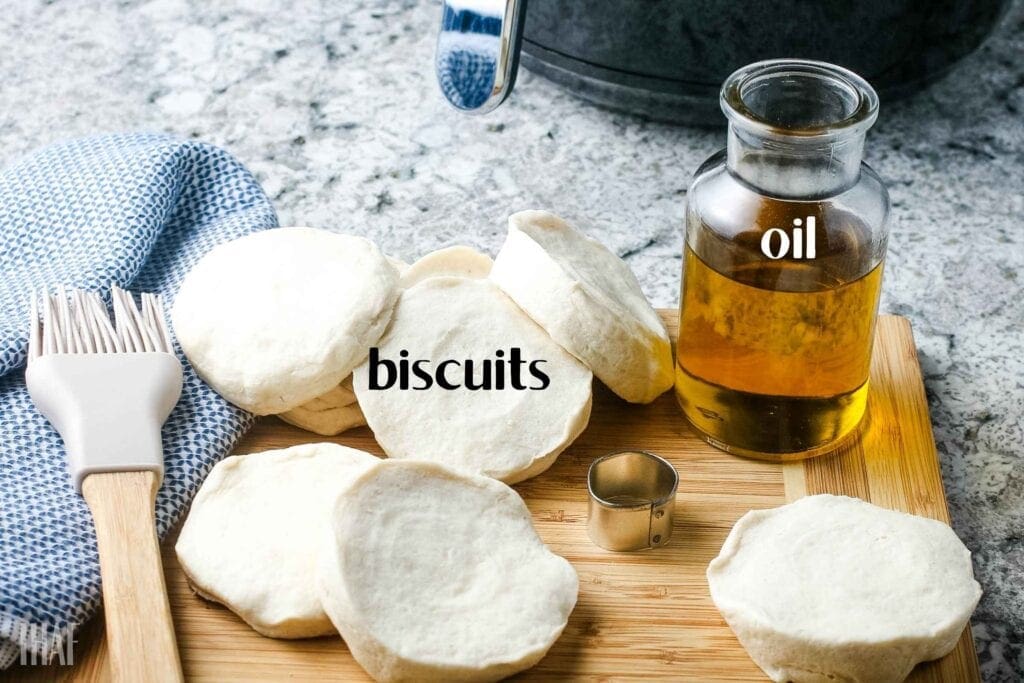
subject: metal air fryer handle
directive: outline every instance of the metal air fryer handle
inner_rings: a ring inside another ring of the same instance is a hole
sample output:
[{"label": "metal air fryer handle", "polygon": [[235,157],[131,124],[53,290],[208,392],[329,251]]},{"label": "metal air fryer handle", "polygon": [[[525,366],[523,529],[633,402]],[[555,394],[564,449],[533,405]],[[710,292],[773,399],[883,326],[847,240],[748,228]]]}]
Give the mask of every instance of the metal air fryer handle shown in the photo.
[{"label": "metal air fryer handle", "polygon": [[435,69],[442,94],[455,108],[468,113],[485,113],[493,110],[505,100],[513,89],[518,67],[523,22],[527,0],[443,0],[441,25],[435,56]]}]

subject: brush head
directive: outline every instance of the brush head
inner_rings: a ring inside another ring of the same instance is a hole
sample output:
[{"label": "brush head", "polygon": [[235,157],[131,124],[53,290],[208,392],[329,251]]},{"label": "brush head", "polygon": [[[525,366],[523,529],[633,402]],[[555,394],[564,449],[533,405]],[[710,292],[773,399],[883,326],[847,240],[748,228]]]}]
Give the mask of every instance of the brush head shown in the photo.
[{"label": "brush head", "polygon": [[63,286],[58,287],[55,294],[44,293],[42,297],[41,316],[35,293],[32,294],[30,318],[29,363],[43,354],[60,353],[96,353],[171,352],[172,345],[165,321],[161,297],[147,293],[141,294],[141,311],[129,292],[112,285],[111,289],[114,317],[112,325],[105,306],[98,293],[79,290],[66,291]]},{"label": "brush head", "polygon": [[142,293],[140,308],[129,293],[114,286],[111,291],[113,323],[98,293],[58,288],[55,294],[44,293],[40,306],[34,294],[31,308],[29,349],[26,382],[35,405],[60,433],[68,456],[69,469],[79,491],[86,475],[100,472],[149,470],[163,476],[163,459],[160,428],[180,396],[182,385],[182,367],[174,353],[159,297]]}]

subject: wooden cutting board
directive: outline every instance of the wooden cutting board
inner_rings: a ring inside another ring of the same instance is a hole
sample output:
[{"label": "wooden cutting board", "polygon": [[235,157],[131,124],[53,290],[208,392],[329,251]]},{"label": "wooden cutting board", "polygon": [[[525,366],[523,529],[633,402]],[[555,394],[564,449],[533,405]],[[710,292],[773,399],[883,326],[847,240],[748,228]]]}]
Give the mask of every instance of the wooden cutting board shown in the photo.
[{"label": "wooden cutting board", "polygon": [[[949,522],[949,517],[914,343],[908,320],[893,316],[880,317],[872,367],[868,415],[858,438],[834,455],[781,466],[731,456],[708,446],[686,425],[671,391],[649,406],[630,406],[598,386],[590,426],[548,472],[515,487],[527,502],[543,540],[573,564],[580,575],[580,598],[564,633],[543,661],[515,680],[584,680],[761,681],[766,677],[745,653],[710,600],[704,573],[735,521],[749,509],[774,507],[808,494],[824,492],[857,496],[880,505]],[[369,680],[338,637],[286,642],[259,636],[225,608],[200,599],[191,592],[173,554],[174,533],[164,545],[165,570],[186,678],[193,681]],[[647,449],[668,458],[680,473],[674,534],[668,546],[649,552],[616,554],[590,543],[585,530],[587,506],[586,471],[594,457],[619,449]],[[79,636],[76,666],[20,670],[35,680],[106,680],[107,659],[99,619]],[[941,660],[918,666],[910,680],[971,682],[981,680],[969,627],[954,651]],[[237,453],[283,447],[319,438],[268,417],[240,442]],[[333,440],[381,454],[368,429],[361,428]],[[676,312],[661,312],[674,337]]]}]

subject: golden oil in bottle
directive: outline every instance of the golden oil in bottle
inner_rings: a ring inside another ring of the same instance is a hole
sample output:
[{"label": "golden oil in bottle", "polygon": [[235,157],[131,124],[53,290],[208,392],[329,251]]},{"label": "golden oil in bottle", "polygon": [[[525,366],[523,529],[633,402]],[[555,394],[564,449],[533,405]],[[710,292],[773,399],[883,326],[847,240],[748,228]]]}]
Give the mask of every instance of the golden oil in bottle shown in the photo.
[{"label": "golden oil in bottle", "polygon": [[830,450],[856,428],[866,409],[869,369],[887,233],[888,197],[880,180],[860,159],[865,130],[874,119],[878,103],[868,85],[847,71],[813,62],[778,60],[749,67],[731,76],[723,90],[723,107],[731,120],[728,152],[713,157],[699,170],[688,197],[676,373],[676,393],[686,418],[715,446],[738,454],[780,460],[807,457]]},{"label": "golden oil in bottle", "polygon": [[[835,443],[855,428],[865,410],[876,309],[881,283],[882,265],[851,281],[829,278],[799,265],[775,262],[762,268],[719,272],[686,246],[676,373],[676,392],[690,420],[713,444],[748,456],[768,453],[812,455],[815,448]],[[774,284],[781,281],[806,288],[791,290],[778,289]],[[820,286],[822,279],[833,281],[834,286]]]}]

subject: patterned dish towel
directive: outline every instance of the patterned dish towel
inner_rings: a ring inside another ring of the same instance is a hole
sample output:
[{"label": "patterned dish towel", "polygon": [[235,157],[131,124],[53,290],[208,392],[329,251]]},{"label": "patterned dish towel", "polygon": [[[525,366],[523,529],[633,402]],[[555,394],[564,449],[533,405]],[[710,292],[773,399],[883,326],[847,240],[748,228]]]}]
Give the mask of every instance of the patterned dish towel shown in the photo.
[{"label": "patterned dish towel", "polygon": [[[98,558],[90,511],[72,485],[59,435],[34,408],[24,383],[29,289],[60,285],[106,291],[111,283],[134,290],[162,293],[169,304],[189,267],[215,244],[278,224],[272,205],[250,173],[225,151],[208,145],[155,134],[127,134],[80,139],[47,148],[0,174],[0,669],[20,660],[47,661],[61,653],[75,630],[96,612],[101,598]],[[173,526],[212,465],[227,453],[252,422],[252,417],[221,399],[186,364],[182,398],[162,429],[166,473],[156,501],[156,525],[161,537]]]}]

